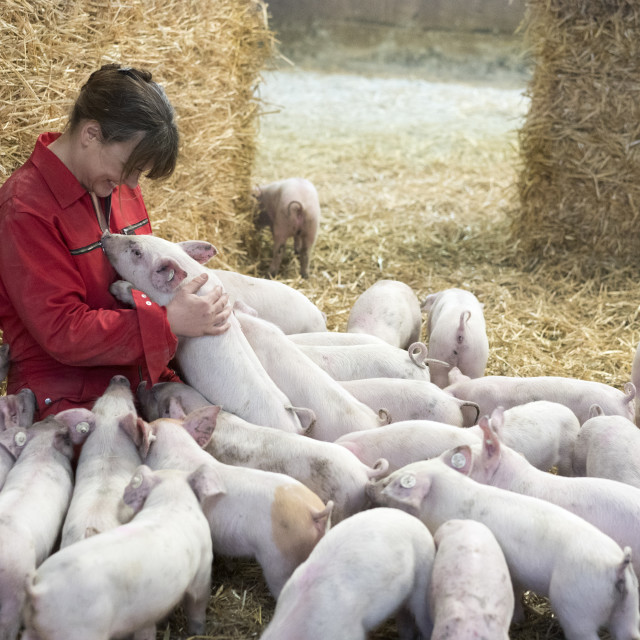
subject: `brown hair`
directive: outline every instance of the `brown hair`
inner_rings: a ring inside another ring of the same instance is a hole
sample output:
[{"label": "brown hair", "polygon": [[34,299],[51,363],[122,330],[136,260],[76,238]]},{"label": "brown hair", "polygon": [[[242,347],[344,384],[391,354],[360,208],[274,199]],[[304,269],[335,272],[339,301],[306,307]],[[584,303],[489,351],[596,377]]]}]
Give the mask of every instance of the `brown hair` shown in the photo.
[{"label": "brown hair", "polygon": [[130,155],[123,169],[123,179],[141,168],[151,166],[146,176],[151,179],[165,178],[172,174],[177,162],[179,139],[174,110],[161,86],[153,81],[151,72],[108,63],[92,73],[82,88],[71,112],[68,127],[72,131],[85,119],[96,120],[100,126],[103,143],[127,141],[142,133],[142,137]]}]

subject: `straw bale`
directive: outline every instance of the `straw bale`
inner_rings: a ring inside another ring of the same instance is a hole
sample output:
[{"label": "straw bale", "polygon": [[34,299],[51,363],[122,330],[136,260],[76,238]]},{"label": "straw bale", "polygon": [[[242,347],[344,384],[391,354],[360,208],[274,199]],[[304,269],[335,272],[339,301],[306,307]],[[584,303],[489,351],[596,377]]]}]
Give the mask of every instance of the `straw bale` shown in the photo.
[{"label": "straw bale", "polygon": [[165,88],[176,110],[181,137],[181,154],[175,175],[160,184],[144,180],[143,191],[156,233],[173,241],[196,237],[216,242],[222,236],[226,242],[218,247],[227,262],[234,263],[240,250],[239,232],[252,209],[250,183],[255,151],[256,120],[261,107],[253,92],[261,74],[273,54],[275,40],[266,21],[266,5],[260,0],[81,0],[72,3],[56,0],[4,0],[0,23],[0,121],[2,125],[2,146],[0,150],[0,181],[4,179],[27,158],[40,131],[61,130],[79,88],[92,70],[109,61],[148,69]]},{"label": "straw bale", "polygon": [[520,206],[513,210],[512,235],[523,263],[532,265],[541,260],[576,266],[594,273],[628,264],[638,265],[640,186],[638,175],[640,168],[640,5],[627,0],[530,0],[524,31],[535,65],[528,92],[532,102],[526,122],[520,132],[520,160],[522,165],[518,181]]}]

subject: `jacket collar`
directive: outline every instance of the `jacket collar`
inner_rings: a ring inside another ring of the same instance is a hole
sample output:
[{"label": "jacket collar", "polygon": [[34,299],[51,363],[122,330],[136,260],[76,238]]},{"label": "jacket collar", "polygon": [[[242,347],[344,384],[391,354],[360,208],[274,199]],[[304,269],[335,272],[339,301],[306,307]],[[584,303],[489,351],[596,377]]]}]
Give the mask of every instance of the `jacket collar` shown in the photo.
[{"label": "jacket collar", "polygon": [[71,172],[57,156],[48,149],[48,145],[60,136],[60,133],[43,133],[38,138],[30,159],[41,174],[61,208],[67,208],[87,193],[86,189],[82,186]]}]

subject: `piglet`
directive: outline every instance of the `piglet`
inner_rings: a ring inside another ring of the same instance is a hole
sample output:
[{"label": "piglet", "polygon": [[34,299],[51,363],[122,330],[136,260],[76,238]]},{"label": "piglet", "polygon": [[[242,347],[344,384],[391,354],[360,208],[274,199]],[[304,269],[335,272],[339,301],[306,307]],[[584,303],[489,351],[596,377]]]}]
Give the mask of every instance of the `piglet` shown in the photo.
[{"label": "piglet", "polygon": [[309,180],[295,177],[281,180],[258,186],[254,192],[258,205],[258,215],[255,223],[258,228],[269,226],[273,237],[273,257],[268,271],[272,278],[276,276],[280,268],[288,238],[292,237],[294,242],[294,251],[299,260],[301,277],[307,278],[311,253],[318,231],[321,217],[320,206],[317,190]]},{"label": "piglet", "polygon": [[[384,409],[393,423],[409,420],[429,420],[446,423],[461,427],[475,423],[478,417],[479,409],[475,403],[460,400],[445,392],[433,383],[426,380],[418,380],[398,378],[381,377],[342,381],[342,386],[359,400],[376,411]],[[474,418],[465,423],[465,412],[468,409],[473,412]]]},{"label": "piglet", "polygon": [[439,526],[434,535],[436,551],[429,591],[429,605],[434,626],[430,640],[476,640],[480,638],[495,640],[509,640],[509,629],[514,610],[514,594],[507,564],[501,548],[491,530],[483,523],[469,519],[451,519]]},{"label": "piglet", "polygon": [[[459,451],[451,450],[439,458],[410,464],[369,485],[368,492],[375,505],[400,508],[420,518],[433,534],[445,522],[452,519],[472,519],[483,523],[491,530],[503,551],[517,596],[525,590],[532,590],[541,596],[548,596],[552,607],[563,629],[566,640],[599,640],[598,629],[607,626],[615,640],[639,640],[638,582],[631,561],[631,549],[622,549],[608,536],[588,522],[563,508],[540,499],[481,484],[466,476],[469,462]],[[516,610],[518,619],[522,613],[520,598],[516,598]]]},{"label": "piglet", "polygon": [[488,376],[472,379],[460,374],[456,368],[450,372],[450,383],[444,390],[457,398],[478,403],[481,415],[488,415],[500,405],[505,409],[537,400],[545,400],[562,404],[572,410],[582,425],[590,416],[590,409],[593,404],[598,404],[606,415],[621,415],[633,421],[635,413],[635,399],[636,391],[633,383],[626,383],[624,392],[604,383],[573,378],[553,376],[517,377],[505,376]]},{"label": "piglet", "polygon": [[423,380],[430,381],[429,369],[426,363],[427,357],[426,347],[420,343],[415,343],[407,350],[386,344],[363,344],[347,346],[323,346],[299,345],[300,349],[318,365],[324,369],[330,376],[339,381],[355,380],[365,378],[388,377]]},{"label": "piglet", "polygon": [[17,637],[22,618],[26,579],[50,554],[58,538],[64,517],[71,497],[73,482],[73,473],[71,465],[75,446],[82,443],[95,426],[93,414],[85,409],[71,409],[48,417],[44,420],[36,423],[28,430],[31,436],[6,477],[0,496],[0,568],[0,603],[0,637],[9,640]]},{"label": "piglet", "polygon": [[242,301],[257,311],[258,316],[277,325],[286,334],[305,332],[326,332],[326,315],[306,296],[300,291],[280,281],[263,278],[258,278],[226,270],[214,269],[214,273],[220,280],[225,290],[229,295],[230,302]]},{"label": "piglet", "polygon": [[[337,444],[313,439],[250,423],[232,413],[221,410],[217,415],[213,435],[205,446],[205,450],[219,461],[227,464],[286,474],[304,484],[325,503],[334,502],[331,518],[333,524],[365,508],[368,502],[363,490],[369,479],[382,476],[387,472],[388,462],[382,458],[370,466],[363,464],[355,455]],[[149,390],[144,387],[138,388],[138,395],[149,418],[168,417],[178,420],[184,420],[187,414],[200,408],[208,406],[205,399],[186,385],[179,383],[158,383]]]},{"label": "piglet", "polygon": [[29,388],[23,388],[16,394],[11,394],[0,397],[0,429],[23,428],[27,428],[33,424],[36,407],[36,402],[35,395]]},{"label": "piglet", "polygon": [[95,428],[84,444],[78,458],[75,483],[72,497],[62,530],[61,547],[65,547],[86,537],[114,528],[120,524],[118,510],[123,491],[137,467],[143,463],[137,446],[142,440],[143,434],[139,433],[134,399],[128,378],[117,374],[111,380],[103,395],[97,399],[92,408],[95,418]]},{"label": "piglet", "polygon": [[261,636],[262,640],[320,640],[333,639],[366,640],[367,632],[397,613],[400,637],[429,639],[431,630],[431,621],[428,611],[427,596],[435,553],[433,538],[426,527],[417,519],[399,510],[379,508],[356,514],[331,529],[289,579],[278,599],[272,620]]},{"label": "piglet", "polygon": [[[258,316],[279,326],[286,334],[311,331],[316,332],[326,332],[326,315],[306,296],[296,289],[279,281],[253,277],[233,271],[221,269],[213,269],[213,273],[220,281],[232,305],[238,302],[243,303],[254,309]],[[215,247],[195,241],[186,241],[176,243],[196,261],[204,265],[216,254]]]},{"label": "piglet", "polygon": [[218,460],[227,464],[283,473],[295,478],[316,494],[325,503],[333,501],[332,522],[336,523],[364,509],[369,505],[364,489],[370,479],[380,477],[388,471],[388,461],[381,459],[371,466],[365,465],[352,453],[340,445],[249,423],[231,413],[221,411],[217,417],[215,431],[205,449]]},{"label": "piglet", "polygon": [[178,604],[183,603],[190,635],[203,635],[205,630],[206,608],[209,600],[213,557],[209,527],[198,502],[197,495],[216,495],[216,487],[206,485],[207,478],[174,470],[153,472],[145,465],[138,468],[124,492],[124,500],[136,514],[132,521],[98,535],[87,538],[52,555],[34,574],[27,584],[28,604],[25,614],[26,630],[22,640],[106,640],[125,637],[135,632],[135,639],[152,640],[156,635],[156,623],[172,612]]},{"label": "piglet", "polygon": [[633,565],[636,575],[640,570],[640,489],[623,483],[602,478],[564,477],[536,469],[522,455],[500,442],[503,420],[501,413],[499,409],[492,414],[491,419],[485,416],[480,421],[479,425],[483,432],[482,442],[470,446],[464,445],[456,449],[459,458],[465,460],[464,470],[469,477],[479,482],[547,501],[563,508],[579,516],[605,533],[622,547],[630,547],[633,553]]},{"label": "piglet", "polygon": [[3,487],[9,472],[18,458],[25,446],[34,435],[34,430],[21,427],[11,427],[0,431],[0,491]]},{"label": "piglet", "polygon": [[[578,417],[567,407],[560,403],[538,400],[519,405],[506,410],[497,409],[492,412],[492,420],[500,420],[500,439],[504,444],[522,454],[531,465],[543,471],[548,471],[555,467],[558,474],[565,476],[573,476],[573,453],[575,444],[581,429]],[[468,429],[483,439],[482,429],[478,424]]]},{"label": "piglet", "polygon": [[190,472],[195,471],[217,489],[214,497],[205,492],[200,498],[200,503],[209,523],[214,553],[227,556],[255,558],[261,565],[268,587],[276,599],[283,585],[296,567],[307,558],[314,546],[329,528],[332,504],[324,505],[320,498],[300,482],[284,474],[222,464],[201,448],[210,441],[219,409],[216,405],[194,410],[181,421],[165,418],[154,420],[145,431],[149,436],[141,448],[146,451],[145,463],[153,469],[178,469]]},{"label": "piglet", "polygon": [[298,345],[321,346],[348,346],[364,344],[385,344],[385,341],[373,335],[362,333],[353,333],[334,331],[314,331],[312,332],[288,334],[289,339]]},{"label": "piglet", "polygon": [[314,426],[305,433],[310,437],[331,442],[343,434],[357,430],[374,429],[387,422],[385,413],[383,417],[379,417],[378,412],[356,398],[346,390],[320,366],[311,359],[274,324],[241,312],[236,313],[245,336],[269,375],[294,405],[307,407],[313,411],[315,418]]},{"label": "piglet", "polygon": [[188,384],[179,382],[168,382],[156,383],[149,388],[144,380],[136,389],[136,396],[141,409],[141,415],[150,422],[160,418],[165,418],[169,417],[180,420],[193,411],[206,406],[214,406],[201,394]]},{"label": "piglet", "polygon": [[366,465],[372,466],[381,458],[388,461],[388,472],[394,471],[413,462],[437,457],[450,448],[463,444],[472,444],[480,441],[481,436],[470,429],[465,429],[448,424],[427,420],[409,420],[382,426],[374,430],[358,431],[346,434],[337,439],[335,443],[349,450]]},{"label": "piglet", "polygon": [[[486,368],[489,347],[482,305],[473,293],[462,289],[452,288],[428,295],[422,305],[421,310],[428,313],[427,330],[429,353],[431,358],[448,363],[450,367],[458,367],[463,373],[471,378],[483,377]],[[443,389],[448,383],[448,367],[435,365],[431,370],[431,380]]]},{"label": "piglet", "polygon": [[368,288],[357,298],[352,307],[347,322],[347,332],[369,334],[379,337],[393,346],[406,349],[421,338],[422,317],[420,303],[413,289],[405,283],[400,281],[383,279],[376,282]]},{"label": "piglet", "polygon": [[620,416],[603,416],[599,407],[595,405],[592,409],[592,416],[582,426],[577,436],[573,452],[573,470],[575,475],[605,478],[622,482],[640,488],[640,430],[630,419]]},{"label": "piglet", "polygon": [[[296,409],[268,375],[244,336],[237,320],[233,314],[229,318],[230,329],[218,336],[179,337],[176,359],[184,379],[208,398],[209,402],[219,404],[252,422],[299,433],[313,422],[313,413],[304,408]],[[102,246],[110,262],[125,281],[117,281],[109,289],[122,302],[133,303],[132,286],[151,298],[149,304],[167,305],[173,298],[179,287],[206,273],[209,279],[197,290],[200,295],[210,292],[220,282],[211,269],[204,267],[180,246],[158,236],[148,235],[127,236],[105,233],[102,238]],[[196,242],[191,245],[195,252],[198,244],[205,253],[212,250],[210,243]]]}]

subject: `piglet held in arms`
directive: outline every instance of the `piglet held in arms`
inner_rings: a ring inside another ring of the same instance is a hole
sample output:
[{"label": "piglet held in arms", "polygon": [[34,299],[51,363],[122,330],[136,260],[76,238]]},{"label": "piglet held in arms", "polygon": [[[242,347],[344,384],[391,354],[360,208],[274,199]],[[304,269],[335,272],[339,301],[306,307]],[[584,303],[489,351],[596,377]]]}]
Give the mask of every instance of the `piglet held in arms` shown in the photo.
[{"label": "piglet held in arms", "polygon": [[[254,423],[299,433],[312,423],[312,414],[307,410],[296,411],[284,394],[270,378],[244,336],[237,319],[232,314],[229,319],[230,328],[221,335],[190,338],[180,336],[176,358],[185,380],[204,395],[211,403],[220,404],[230,411]],[[211,269],[204,267],[179,246],[157,236],[147,235],[128,236],[104,233],[102,244],[106,254],[118,273],[135,288],[146,293],[156,304],[165,305],[171,300],[180,286],[203,273],[208,273],[208,280],[199,290],[199,294],[207,293],[221,283]],[[126,286],[117,283],[110,290],[123,301],[129,300]],[[197,243],[206,253],[212,250],[210,243]],[[305,420],[301,425],[300,416]]]}]

